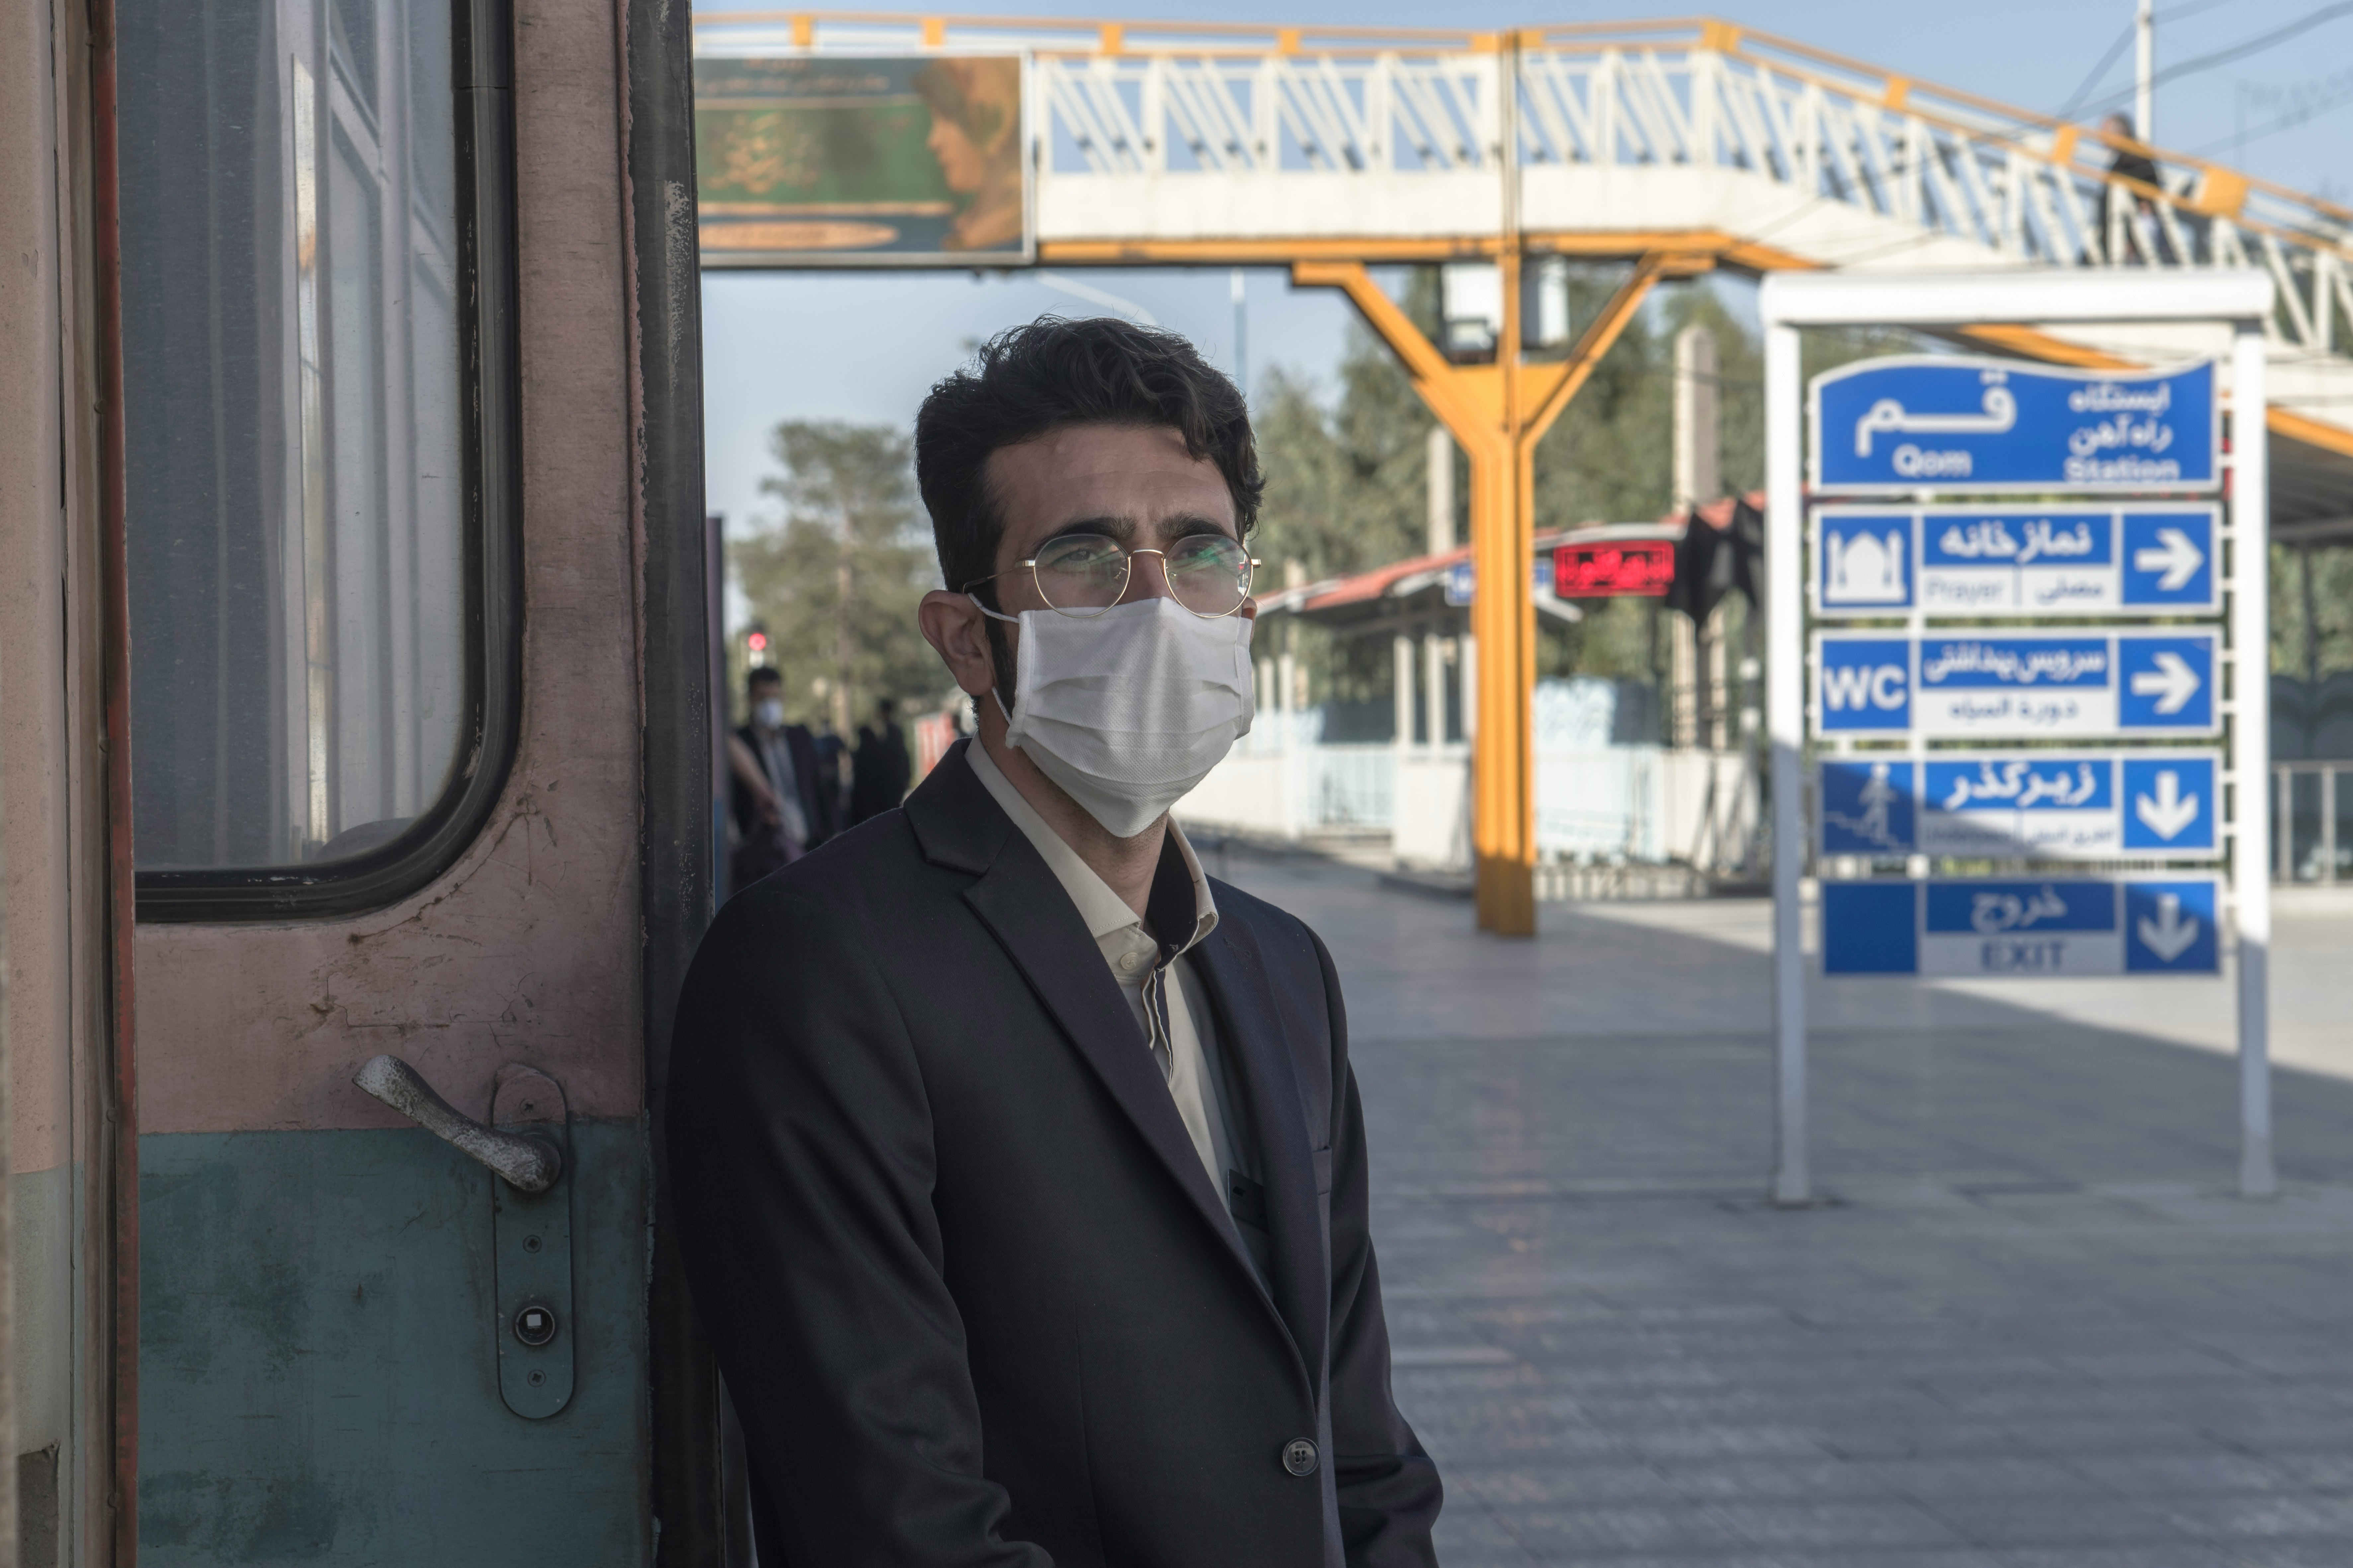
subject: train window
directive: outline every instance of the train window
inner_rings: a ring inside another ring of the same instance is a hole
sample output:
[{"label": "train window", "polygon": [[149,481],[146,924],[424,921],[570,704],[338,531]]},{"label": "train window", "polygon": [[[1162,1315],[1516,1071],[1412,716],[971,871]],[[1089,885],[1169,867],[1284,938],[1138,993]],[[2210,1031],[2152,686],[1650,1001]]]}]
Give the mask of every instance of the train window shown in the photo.
[{"label": "train window", "polygon": [[497,684],[513,617],[494,609],[512,517],[483,425],[504,395],[479,380],[512,369],[512,355],[478,351],[507,323],[484,318],[503,292],[480,267],[512,254],[479,231],[512,221],[478,171],[503,172],[501,138],[470,71],[467,6],[443,0],[118,0],[124,409],[132,667],[133,839],[142,918],[231,918],[343,910],[396,898],[447,864],[486,807],[486,754],[499,751]]}]

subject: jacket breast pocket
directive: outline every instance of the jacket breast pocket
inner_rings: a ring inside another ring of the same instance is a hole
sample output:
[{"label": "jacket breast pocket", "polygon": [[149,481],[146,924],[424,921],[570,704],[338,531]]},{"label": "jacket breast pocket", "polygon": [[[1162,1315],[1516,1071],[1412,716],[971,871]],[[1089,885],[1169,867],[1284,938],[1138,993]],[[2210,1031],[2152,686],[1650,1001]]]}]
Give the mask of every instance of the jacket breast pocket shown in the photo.
[{"label": "jacket breast pocket", "polygon": [[1334,1187],[1334,1152],[1328,1144],[1312,1152],[1316,1187],[1319,1195],[1328,1198]]}]

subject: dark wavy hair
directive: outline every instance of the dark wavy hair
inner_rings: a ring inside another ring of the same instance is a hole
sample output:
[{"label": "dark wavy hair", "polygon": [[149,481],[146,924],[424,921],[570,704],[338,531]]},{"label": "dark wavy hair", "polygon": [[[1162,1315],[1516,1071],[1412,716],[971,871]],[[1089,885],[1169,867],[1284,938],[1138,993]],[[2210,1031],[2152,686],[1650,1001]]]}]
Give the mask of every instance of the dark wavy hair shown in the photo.
[{"label": "dark wavy hair", "polygon": [[1170,428],[1181,435],[1191,456],[1215,462],[1233,499],[1239,531],[1245,535],[1254,527],[1264,486],[1244,399],[1229,379],[1205,362],[1187,339],[1109,317],[1075,321],[1049,316],[1000,333],[981,347],[970,365],[934,384],[919,411],[915,426],[915,476],[932,522],[944,586],[955,592],[993,574],[1004,521],[985,469],[991,454],[1075,425],[1103,424]]}]

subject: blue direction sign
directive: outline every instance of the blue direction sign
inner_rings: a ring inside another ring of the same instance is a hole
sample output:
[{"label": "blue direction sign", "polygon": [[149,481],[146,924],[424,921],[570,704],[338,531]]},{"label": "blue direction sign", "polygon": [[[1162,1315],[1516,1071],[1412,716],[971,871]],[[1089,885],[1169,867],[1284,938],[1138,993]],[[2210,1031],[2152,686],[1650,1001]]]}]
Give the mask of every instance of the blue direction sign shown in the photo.
[{"label": "blue direction sign", "polygon": [[2081,491],[2211,490],[2220,484],[2220,412],[2211,363],[2168,373],[2119,374],[2028,367],[2013,361],[1963,357],[1921,356],[1863,361],[1815,377],[1811,390],[1812,479],[1819,492],[1851,493],[1936,489],[1976,491]]},{"label": "blue direction sign", "polygon": [[2220,972],[2219,886],[2212,876],[2169,879],[1932,879],[1925,881],[1825,882],[1822,886],[1823,963],[1827,974],[2026,977],[2133,974],[2215,974]]},{"label": "blue direction sign", "polygon": [[1839,757],[1821,763],[1821,852],[1829,856],[1958,856],[1996,860],[2211,860],[2222,848],[2216,820],[2220,753],[2167,749],[2164,752],[1974,752],[1927,757]]},{"label": "blue direction sign", "polygon": [[1850,507],[1825,508],[1813,518],[1813,586],[1816,613],[1830,617],[1887,616],[1918,609],[1931,616],[2089,616],[2138,614],[2202,614],[2219,611],[2220,508],[2211,503],[2147,503],[2139,505],[1936,506],[1899,510]]},{"label": "blue direction sign", "polygon": [[2118,735],[2200,735],[2218,731],[2219,637],[2214,631],[2188,629],[2068,635],[1966,631],[1899,637],[1860,633],[1816,633],[1813,719],[1817,733],[1892,738],[1915,734],[1932,739],[2094,738]]},{"label": "blue direction sign", "polygon": [[1913,855],[2089,861],[2120,858],[2211,859],[2220,853],[2217,809],[2221,759],[2216,752],[2182,750],[2135,752],[2046,751],[1827,759],[1820,766],[1819,813],[1821,853],[1885,858]]}]

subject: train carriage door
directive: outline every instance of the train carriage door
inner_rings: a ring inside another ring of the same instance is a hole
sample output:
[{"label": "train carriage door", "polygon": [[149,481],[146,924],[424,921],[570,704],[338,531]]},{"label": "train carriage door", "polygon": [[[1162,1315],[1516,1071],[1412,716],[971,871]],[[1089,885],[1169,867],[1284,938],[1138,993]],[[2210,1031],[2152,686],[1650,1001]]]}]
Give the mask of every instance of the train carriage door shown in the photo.
[{"label": "train carriage door", "polygon": [[97,0],[111,8],[119,105],[122,371],[141,1029],[139,1549],[150,1563],[719,1563],[728,1545],[716,1500],[717,1391],[658,1237],[653,1122],[670,996],[709,909],[707,660],[694,371],[691,276],[631,183],[662,163],[663,81],[683,76],[684,8],[453,0]]}]

